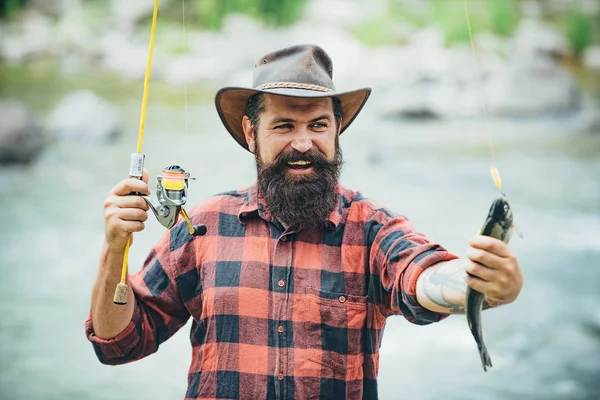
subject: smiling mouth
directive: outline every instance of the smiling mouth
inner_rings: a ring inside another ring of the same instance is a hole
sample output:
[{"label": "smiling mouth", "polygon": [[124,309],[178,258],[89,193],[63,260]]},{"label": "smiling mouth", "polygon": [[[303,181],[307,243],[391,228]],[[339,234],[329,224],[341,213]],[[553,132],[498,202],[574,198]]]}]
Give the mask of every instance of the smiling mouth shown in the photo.
[{"label": "smiling mouth", "polygon": [[309,169],[312,165],[313,164],[308,161],[300,160],[298,161],[288,162],[287,165],[290,169],[297,170],[304,170]]}]

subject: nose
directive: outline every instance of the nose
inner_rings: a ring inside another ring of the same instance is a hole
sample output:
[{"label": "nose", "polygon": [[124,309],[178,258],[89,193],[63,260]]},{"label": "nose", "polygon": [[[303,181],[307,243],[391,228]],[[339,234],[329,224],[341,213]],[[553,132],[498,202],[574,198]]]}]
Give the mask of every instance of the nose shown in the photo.
[{"label": "nose", "polygon": [[298,151],[302,153],[306,152],[312,148],[312,141],[310,138],[308,133],[305,131],[303,132],[297,132],[291,144],[291,147]]}]

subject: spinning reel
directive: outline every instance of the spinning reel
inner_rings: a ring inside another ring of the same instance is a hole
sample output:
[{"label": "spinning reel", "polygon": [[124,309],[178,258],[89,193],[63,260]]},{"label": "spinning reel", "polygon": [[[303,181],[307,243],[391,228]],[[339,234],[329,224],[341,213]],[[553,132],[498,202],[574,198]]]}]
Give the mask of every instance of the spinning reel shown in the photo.
[{"label": "spinning reel", "polygon": [[162,176],[157,176],[157,196],[158,204],[154,203],[149,196],[141,196],[147,203],[157,219],[165,228],[169,229],[175,225],[181,215],[187,223],[190,234],[194,236],[203,236],[207,231],[206,226],[202,224],[194,226],[183,206],[187,202],[188,180],[196,178],[190,178],[190,174],[177,165],[172,165],[162,170]]}]

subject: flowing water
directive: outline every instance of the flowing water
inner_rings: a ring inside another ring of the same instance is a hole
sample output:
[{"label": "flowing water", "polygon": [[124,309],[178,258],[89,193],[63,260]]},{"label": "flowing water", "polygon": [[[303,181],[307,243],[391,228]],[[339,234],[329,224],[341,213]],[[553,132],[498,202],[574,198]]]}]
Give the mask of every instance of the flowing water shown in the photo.
[{"label": "flowing water", "polygon": [[[574,132],[568,117],[532,121],[492,121],[498,167],[518,225],[525,238],[510,241],[524,274],[524,289],[515,303],[483,313],[484,337],[495,367],[484,373],[464,316],[453,316],[440,323],[422,327],[411,325],[400,317],[388,319],[381,352],[379,383],[381,399],[600,399],[600,137]],[[0,227],[0,369],[0,399],[183,399],[190,356],[187,325],[150,357],[128,365],[111,367],[100,364],[84,334],[84,322],[88,314],[90,293],[103,240],[103,201],[109,189],[126,175],[136,140],[137,98],[119,100],[128,132],[112,144],[55,142],[34,166],[0,168],[0,203],[3,215]],[[489,172],[490,157],[480,120],[417,122],[379,120],[368,106],[352,128],[340,138],[346,162],[341,182],[412,219],[417,229],[464,257],[467,239],[477,233],[496,194]],[[225,133],[211,103],[193,103],[189,109],[190,131],[185,133],[182,108],[166,105],[156,98],[151,99],[144,148],[152,177],[163,167],[177,162],[198,178],[190,184],[189,204],[219,192],[248,185],[254,180],[253,159]],[[130,255],[131,270],[136,270],[164,228],[151,219],[143,233],[137,234]]]}]

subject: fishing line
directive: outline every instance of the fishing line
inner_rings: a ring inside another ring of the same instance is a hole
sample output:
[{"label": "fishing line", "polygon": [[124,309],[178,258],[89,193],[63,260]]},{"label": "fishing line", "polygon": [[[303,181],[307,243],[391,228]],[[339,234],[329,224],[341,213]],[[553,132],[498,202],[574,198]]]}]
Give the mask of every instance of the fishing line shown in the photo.
[{"label": "fishing line", "polygon": [[492,177],[497,188],[501,190],[501,185],[500,176],[496,166],[495,156],[492,139],[492,134],[489,121],[486,100],[485,102],[484,90],[482,82],[482,72],[480,63],[476,53],[468,9],[467,0],[463,0],[463,2],[468,30],[470,41],[471,52],[473,57],[475,60],[477,68],[479,90],[479,94],[483,116],[484,116],[484,129],[486,133],[491,154],[492,165],[491,170]]}]

